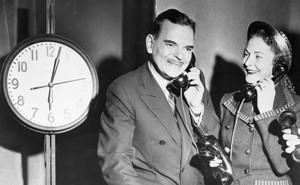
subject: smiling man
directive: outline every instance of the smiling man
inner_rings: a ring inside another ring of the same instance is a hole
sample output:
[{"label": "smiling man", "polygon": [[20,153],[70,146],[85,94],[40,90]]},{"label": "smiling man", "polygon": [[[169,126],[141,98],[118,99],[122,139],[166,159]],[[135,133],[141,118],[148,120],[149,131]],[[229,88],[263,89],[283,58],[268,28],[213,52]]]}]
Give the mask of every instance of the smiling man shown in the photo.
[{"label": "smiling man", "polygon": [[[124,75],[115,80],[108,88],[106,108],[101,117],[101,124],[102,128],[99,135],[98,156],[104,179],[110,185],[162,185],[197,185],[204,184],[203,176],[201,175],[197,159],[198,149],[196,145],[200,127],[208,133],[218,136],[219,126],[219,121],[214,111],[209,94],[205,86],[203,73],[198,68],[194,67],[185,72],[192,58],[194,46],[195,23],[186,15],[174,9],[170,9],[162,13],[154,20],[151,32],[146,38],[146,48],[149,54],[149,61],[134,71]],[[172,80],[184,72],[188,77],[189,87],[178,97],[169,92],[166,87]],[[174,110],[174,102],[177,106]]]}]

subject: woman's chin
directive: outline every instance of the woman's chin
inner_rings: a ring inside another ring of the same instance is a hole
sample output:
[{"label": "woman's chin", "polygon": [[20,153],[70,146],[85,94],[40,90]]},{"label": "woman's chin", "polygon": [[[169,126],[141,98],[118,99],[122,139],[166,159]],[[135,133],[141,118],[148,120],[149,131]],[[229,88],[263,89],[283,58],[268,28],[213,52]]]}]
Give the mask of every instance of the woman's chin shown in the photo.
[{"label": "woman's chin", "polygon": [[246,82],[251,85],[255,86],[257,83],[258,79],[254,78],[256,79],[252,78],[246,78]]}]

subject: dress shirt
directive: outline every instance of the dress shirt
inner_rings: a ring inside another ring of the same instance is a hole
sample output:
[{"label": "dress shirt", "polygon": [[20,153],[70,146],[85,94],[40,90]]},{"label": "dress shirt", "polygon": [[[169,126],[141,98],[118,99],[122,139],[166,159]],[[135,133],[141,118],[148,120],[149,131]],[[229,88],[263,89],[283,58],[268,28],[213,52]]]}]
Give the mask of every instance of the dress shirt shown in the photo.
[{"label": "dress shirt", "polygon": [[[159,85],[163,92],[164,92],[166,99],[168,99],[170,93],[166,88],[166,86],[171,82],[165,79],[156,71],[154,67],[151,63],[152,62],[148,62],[148,66],[150,70],[150,71]],[[195,126],[199,127],[200,123],[201,124],[204,111],[204,106],[202,102],[201,103],[203,107],[203,108],[201,112],[202,113],[196,114],[189,108],[189,112],[190,111],[195,124]]]}]

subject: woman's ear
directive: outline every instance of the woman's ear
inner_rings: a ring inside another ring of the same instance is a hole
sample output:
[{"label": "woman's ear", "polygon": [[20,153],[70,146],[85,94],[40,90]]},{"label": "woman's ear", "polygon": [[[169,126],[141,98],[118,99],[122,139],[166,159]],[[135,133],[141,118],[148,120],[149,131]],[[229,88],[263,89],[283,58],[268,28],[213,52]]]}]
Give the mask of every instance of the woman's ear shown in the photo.
[{"label": "woman's ear", "polygon": [[149,34],[148,34],[146,38],[146,48],[148,53],[151,54],[152,54],[153,50],[153,47],[154,39],[153,35]]}]

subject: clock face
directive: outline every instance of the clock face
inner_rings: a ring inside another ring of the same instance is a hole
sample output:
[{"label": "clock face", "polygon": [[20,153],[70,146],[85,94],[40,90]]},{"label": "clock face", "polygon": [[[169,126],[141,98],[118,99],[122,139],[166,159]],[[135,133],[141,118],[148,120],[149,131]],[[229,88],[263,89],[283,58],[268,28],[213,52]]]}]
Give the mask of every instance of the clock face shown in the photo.
[{"label": "clock face", "polygon": [[48,132],[55,133],[67,131],[83,122],[86,118],[90,108],[91,102],[95,97],[98,90],[98,86],[97,75],[91,62],[85,53],[80,48],[70,41],[60,37],[52,35],[44,35],[44,36],[30,39],[20,44],[7,58],[2,72],[3,78],[2,82],[5,98],[14,115],[26,126],[40,132]]}]

